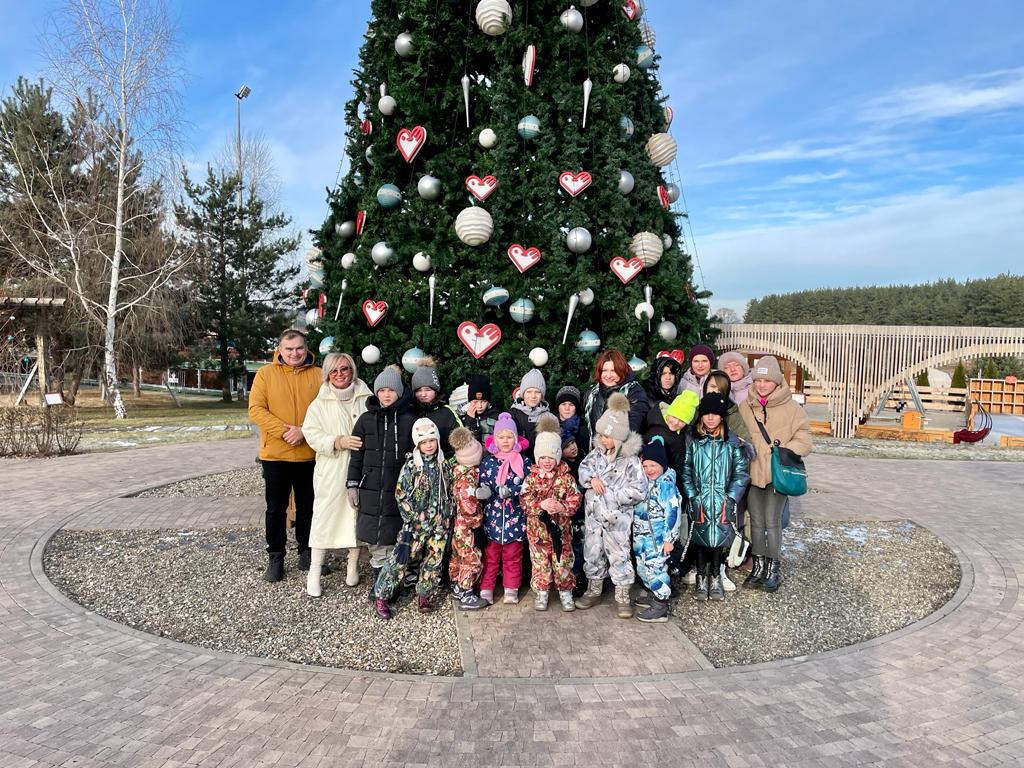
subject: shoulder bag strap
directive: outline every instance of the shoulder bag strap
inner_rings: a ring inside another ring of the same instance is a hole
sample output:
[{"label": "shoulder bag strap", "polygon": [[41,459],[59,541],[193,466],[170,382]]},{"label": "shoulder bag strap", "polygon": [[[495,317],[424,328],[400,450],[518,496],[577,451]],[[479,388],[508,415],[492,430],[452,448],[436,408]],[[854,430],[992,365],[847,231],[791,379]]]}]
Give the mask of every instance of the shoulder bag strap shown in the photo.
[{"label": "shoulder bag strap", "polygon": [[756,423],[765,441],[771,446],[773,443],[764,426],[760,421],[756,419],[756,413],[751,405],[748,404],[753,416]]}]

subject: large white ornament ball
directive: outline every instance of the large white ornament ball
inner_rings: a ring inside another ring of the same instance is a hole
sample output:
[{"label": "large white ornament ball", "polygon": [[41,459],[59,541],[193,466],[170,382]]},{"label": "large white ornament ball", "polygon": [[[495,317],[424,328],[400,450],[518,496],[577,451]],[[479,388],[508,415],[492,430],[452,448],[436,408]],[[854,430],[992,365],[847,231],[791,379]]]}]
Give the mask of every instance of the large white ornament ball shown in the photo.
[{"label": "large white ornament ball", "polygon": [[381,266],[387,265],[395,257],[395,251],[386,241],[378,241],[373,247],[371,251],[371,257],[374,263]]},{"label": "large white ornament ball", "polygon": [[490,128],[485,128],[480,131],[478,138],[479,143],[483,148],[488,149],[493,148],[497,142],[497,134]]},{"label": "large white ornament ball", "polygon": [[476,9],[475,18],[480,30],[490,36],[498,36],[506,32],[511,21],[512,12],[510,4],[505,0],[481,0]]},{"label": "large white ornament ball", "polygon": [[425,354],[423,350],[417,347],[413,347],[403,353],[401,360],[401,364],[408,373],[413,373],[418,367]]},{"label": "large white ornament ball", "polygon": [[666,233],[667,234],[663,234],[662,239],[663,244],[666,251],[672,247],[673,241],[672,237]]},{"label": "large white ornament ball", "polygon": [[416,270],[420,272],[428,272],[432,267],[432,260],[429,255],[421,251],[416,253],[413,257],[413,265]]},{"label": "large white ornament ball", "polygon": [[307,327],[316,328],[319,324],[319,320],[320,320],[317,309],[313,308],[306,311],[305,316],[305,320]]},{"label": "large white ornament ball", "polygon": [[529,351],[529,358],[532,364],[536,367],[542,367],[548,362],[549,358],[548,352],[543,347],[535,347]]},{"label": "large white ornament ball", "polygon": [[417,192],[421,198],[430,201],[437,200],[443,192],[443,188],[440,179],[428,174],[421,177],[417,183]]},{"label": "large white ornament ball", "polygon": [[650,303],[645,301],[637,304],[634,310],[635,317],[639,320],[648,320],[652,319],[655,311],[653,305]]},{"label": "large white ornament ball", "polygon": [[533,115],[525,115],[519,122],[517,126],[517,132],[524,140],[533,140],[539,137],[541,132],[539,119]]},{"label": "large white ornament ball", "polygon": [[534,318],[536,309],[534,302],[527,298],[519,298],[511,306],[509,311],[512,320],[518,323],[525,324]]},{"label": "large white ornament ball", "polygon": [[634,188],[635,184],[635,179],[629,171],[621,169],[618,182],[618,191],[627,196]]},{"label": "large white ornament ball", "polygon": [[595,298],[594,290],[588,287],[582,290],[578,293],[579,302],[584,306],[588,306],[592,304]]},{"label": "large white ornament ball", "polygon": [[592,237],[589,231],[583,227],[574,227],[568,233],[566,239],[566,244],[569,250],[574,253],[579,254],[587,252],[590,248],[592,244]]},{"label": "large white ornament ball", "polygon": [[648,22],[644,21],[639,23],[639,29],[642,41],[646,46],[654,47],[656,43],[656,34],[654,28]]},{"label": "large white ornament ball", "polygon": [[403,58],[410,56],[414,51],[414,45],[412,37],[409,32],[403,32],[398,35],[395,40],[394,45],[395,50],[398,55]]},{"label": "large white ornament ball", "polygon": [[587,329],[581,332],[575,345],[578,350],[589,353],[595,353],[599,350],[601,343],[600,337],[593,330]]},{"label": "large white ornament ball", "polygon": [[345,239],[352,237],[355,233],[355,223],[352,221],[344,221],[346,222],[339,223],[335,225],[335,232],[341,237]]},{"label": "large white ornament ball", "polygon": [[364,155],[369,165],[373,166],[375,163],[373,156],[373,149],[372,145],[366,148]]},{"label": "large white ornament ball", "polygon": [[646,151],[651,163],[659,167],[668,165],[675,160],[677,153],[677,144],[674,138],[668,133],[654,133],[648,140],[646,144]]},{"label": "large white ornament ball", "polygon": [[583,15],[573,6],[571,6],[560,15],[560,21],[563,27],[570,32],[577,33],[582,30],[584,22]]},{"label": "large white ornament ball", "polygon": [[331,351],[334,344],[334,336],[325,336],[320,342],[318,349],[319,354],[324,355]]},{"label": "large white ornament ball", "polygon": [[628,116],[621,116],[619,123],[619,134],[621,139],[626,140],[632,139],[635,131],[635,127],[633,122]]},{"label": "large white ornament ball", "polygon": [[663,253],[663,244],[659,235],[645,231],[637,234],[633,238],[629,247],[630,253],[634,256],[639,257],[644,267],[651,267],[658,263]]},{"label": "large white ornament ball", "polygon": [[379,98],[377,105],[380,112],[385,115],[389,116],[393,114],[397,107],[397,101],[390,95],[386,95]]},{"label": "large white ornament ball", "polygon": [[665,194],[668,195],[668,202],[673,203],[679,199],[680,192],[678,184],[665,184]]},{"label": "large white ornament ball", "polygon": [[381,207],[389,210],[394,209],[401,205],[402,201],[402,195],[400,189],[394,184],[387,183],[380,186],[377,191],[376,196],[378,203]]},{"label": "large white ornament ball", "polygon": [[628,81],[632,72],[627,64],[619,63],[613,69],[613,78],[616,83],[622,84]]},{"label": "large white ornament ball", "polygon": [[500,307],[509,300],[510,296],[508,290],[500,286],[492,286],[482,294],[482,300],[484,305],[492,307]]},{"label": "large white ornament ball", "polygon": [[677,327],[671,321],[663,320],[659,325],[657,331],[661,339],[670,343],[676,340],[678,333]]},{"label": "large white ornament ball", "polygon": [[493,221],[489,213],[481,207],[474,206],[465,209],[458,214],[455,223],[456,234],[463,243],[470,246],[478,246],[488,241],[493,231]]},{"label": "large white ornament ball", "polygon": [[375,345],[370,344],[364,347],[361,352],[361,358],[366,364],[373,365],[379,362],[381,358],[381,350]]},{"label": "large white ornament ball", "polygon": [[343,269],[349,269],[353,267],[356,263],[357,259],[355,253],[349,252],[342,256],[341,261],[341,265]]},{"label": "large white ornament ball", "polygon": [[635,51],[637,56],[636,63],[641,70],[647,70],[654,63],[654,50],[648,45],[642,45],[636,47]]}]

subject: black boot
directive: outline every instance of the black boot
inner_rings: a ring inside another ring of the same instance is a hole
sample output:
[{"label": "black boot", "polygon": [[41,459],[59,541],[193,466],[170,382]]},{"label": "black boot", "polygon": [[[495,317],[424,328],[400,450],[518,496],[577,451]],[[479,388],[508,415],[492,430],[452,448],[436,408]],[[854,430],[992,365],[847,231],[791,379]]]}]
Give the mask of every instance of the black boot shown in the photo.
[{"label": "black boot", "polygon": [[372,576],[370,582],[368,594],[368,599],[371,603],[375,602],[376,597],[375,592],[375,585],[381,569],[380,567],[372,568]]},{"label": "black boot", "polygon": [[639,621],[647,623],[662,623],[667,622],[669,609],[667,600],[662,600],[652,595],[649,607],[636,615],[636,617]]},{"label": "black boot", "polygon": [[307,549],[303,551],[300,551],[298,561],[298,569],[301,571],[308,571],[311,564],[311,550]]},{"label": "black boot", "polygon": [[725,597],[720,570],[717,570],[711,578],[709,582],[708,595],[709,599],[713,601],[724,601]]},{"label": "black boot", "polygon": [[767,558],[766,574],[761,584],[761,589],[767,592],[776,592],[782,582],[780,570],[780,560]]},{"label": "black boot", "polygon": [[753,563],[751,571],[741,585],[745,588],[750,588],[755,589],[761,587],[765,574],[765,564],[766,558],[754,555],[753,558]]},{"label": "black boot", "polygon": [[264,579],[269,582],[274,583],[282,581],[285,573],[284,568],[284,553],[272,552],[269,555],[269,562],[268,567],[264,575]]},{"label": "black boot", "polygon": [[652,600],[655,599],[652,592],[648,591],[646,588],[642,588],[637,596],[634,600],[634,604],[638,607],[646,608],[652,605]]},{"label": "black boot", "polygon": [[709,580],[707,568],[701,568],[697,573],[694,598],[695,600],[703,602],[708,600],[709,594]]}]

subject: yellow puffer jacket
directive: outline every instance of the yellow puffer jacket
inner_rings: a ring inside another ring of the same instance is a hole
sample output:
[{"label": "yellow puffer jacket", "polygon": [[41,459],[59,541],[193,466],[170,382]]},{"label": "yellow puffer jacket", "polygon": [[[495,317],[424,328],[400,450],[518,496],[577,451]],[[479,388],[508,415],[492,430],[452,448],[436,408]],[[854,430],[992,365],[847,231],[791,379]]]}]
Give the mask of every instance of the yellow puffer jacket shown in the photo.
[{"label": "yellow puffer jacket", "polygon": [[313,461],[316,452],[305,442],[293,447],[282,438],[287,426],[302,426],[309,404],[317,397],[321,384],[321,369],[313,364],[315,358],[309,353],[302,365],[295,367],[288,366],[280,358],[279,353],[275,353],[274,362],[259,369],[256,374],[249,398],[248,414],[251,421],[258,425],[260,432],[259,459],[273,461]]}]

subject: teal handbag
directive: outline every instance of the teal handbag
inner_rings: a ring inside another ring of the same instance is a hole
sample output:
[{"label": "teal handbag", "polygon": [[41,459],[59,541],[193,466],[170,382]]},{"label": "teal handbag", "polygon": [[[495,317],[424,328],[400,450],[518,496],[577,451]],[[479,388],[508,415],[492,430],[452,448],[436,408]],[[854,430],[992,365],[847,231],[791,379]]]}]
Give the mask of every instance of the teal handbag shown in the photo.
[{"label": "teal handbag", "polygon": [[764,439],[772,447],[771,466],[772,483],[776,492],[789,496],[801,496],[807,492],[807,478],[806,469],[802,458],[791,450],[780,446],[777,440],[773,442],[761,422],[755,419]]}]

